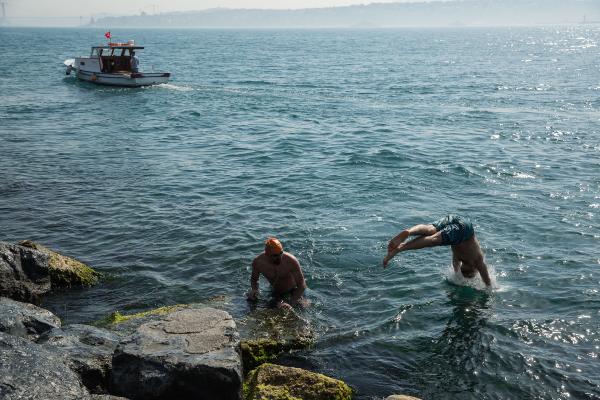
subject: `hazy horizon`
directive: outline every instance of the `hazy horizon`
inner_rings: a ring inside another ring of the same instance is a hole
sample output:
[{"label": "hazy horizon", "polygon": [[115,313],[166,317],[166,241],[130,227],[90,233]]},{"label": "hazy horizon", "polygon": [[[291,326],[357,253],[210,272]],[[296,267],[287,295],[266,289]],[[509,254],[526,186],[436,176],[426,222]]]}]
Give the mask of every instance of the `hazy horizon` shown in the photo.
[{"label": "hazy horizon", "polygon": [[[527,0],[382,0],[370,2],[359,2],[355,0],[302,1],[298,0],[279,1],[269,0],[209,0],[198,4],[190,0],[153,0],[133,0],[125,4],[117,3],[117,0],[107,0],[101,3],[72,5],[65,0],[57,0],[51,4],[48,0],[0,0],[5,5],[7,18],[2,21],[0,14],[0,25],[6,26],[41,27],[83,27],[90,26],[99,28],[190,27],[231,28],[356,27],[443,26],[491,26],[563,24],[600,21],[600,0]],[[32,8],[36,12],[28,13]]]},{"label": "hazy horizon", "polygon": [[[199,2],[192,0],[132,0],[125,2],[118,0],[105,0],[93,3],[80,3],[64,0],[0,0],[5,6],[7,24],[13,26],[75,26],[87,24],[92,17],[133,15],[144,13],[151,15],[164,13],[208,10],[216,8],[243,9],[293,9],[320,8],[379,3],[404,3],[429,2],[434,0],[387,0],[368,1],[346,0],[222,0],[211,0]],[[455,1],[453,0],[435,0],[436,1]]]}]

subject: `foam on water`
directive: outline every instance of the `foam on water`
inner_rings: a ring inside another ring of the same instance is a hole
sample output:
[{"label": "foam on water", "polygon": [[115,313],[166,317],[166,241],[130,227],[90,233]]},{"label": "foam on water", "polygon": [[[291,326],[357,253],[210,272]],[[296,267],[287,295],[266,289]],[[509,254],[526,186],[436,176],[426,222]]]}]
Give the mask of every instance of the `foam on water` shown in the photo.
[{"label": "foam on water", "polygon": [[[195,89],[189,86],[181,86],[169,83],[164,83],[154,86],[157,88],[165,89],[170,90],[184,92],[189,92],[194,90]],[[154,87],[150,86],[146,88],[152,88]]]},{"label": "foam on water", "polygon": [[[453,267],[450,265],[445,268],[444,273],[445,279],[450,283],[458,286],[462,286],[469,287],[479,290],[489,290],[477,272],[473,278],[465,278],[460,271],[455,272]],[[490,278],[492,283],[491,290],[496,291],[500,291],[504,289],[500,286],[497,281],[497,276],[494,265],[487,265]]]}]

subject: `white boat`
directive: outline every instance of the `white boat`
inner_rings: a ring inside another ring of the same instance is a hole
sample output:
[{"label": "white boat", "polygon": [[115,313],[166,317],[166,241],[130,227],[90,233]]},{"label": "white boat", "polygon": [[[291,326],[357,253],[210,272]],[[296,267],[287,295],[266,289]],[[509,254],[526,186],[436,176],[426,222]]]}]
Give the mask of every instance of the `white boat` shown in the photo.
[{"label": "white boat", "polygon": [[114,42],[99,46],[92,46],[90,57],[81,57],[67,60],[63,63],[67,66],[66,73],[68,76],[74,70],[78,79],[98,84],[106,85],[132,87],[136,87],[160,84],[168,82],[170,76],[170,72],[144,72],[138,71],[135,65],[137,60],[137,55],[132,69],[132,60],[135,52],[145,49],[144,47],[135,45],[133,40],[123,43],[118,43]]}]

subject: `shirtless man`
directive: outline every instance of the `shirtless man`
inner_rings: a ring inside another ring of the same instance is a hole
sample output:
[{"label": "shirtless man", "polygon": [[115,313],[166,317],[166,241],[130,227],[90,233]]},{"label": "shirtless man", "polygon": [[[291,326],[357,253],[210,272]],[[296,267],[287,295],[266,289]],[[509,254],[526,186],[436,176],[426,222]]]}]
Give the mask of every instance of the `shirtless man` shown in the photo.
[{"label": "shirtless man", "polygon": [[[282,308],[289,309],[302,302],[302,295],[306,288],[305,280],[298,260],[291,254],[283,251],[283,247],[277,238],[268,238],[265,243],[265,251],[254,259],[252,264],[251,289],[247,294],[248,300],[253,301],[257,300],[259,292],[259,275],[262,273],[271,285],[274,305],[278,308]],[[283,300],[290,294],[289,304]]]},{"label": "shirtless man", "polygon": [[[460,270],[464,278],[473,278],[478,271],[486,287],[491,287],[491,281],[487,267],[484,261],[484,257],[474,233],[473,225],[468,219],[453,215],[449,215],[431,224],[421,224],[402,231],[389,242],[387,254],[383,261],[384,268],[386,268],[389,261],[399,252],[443,245],[451,245],[453,257],[453,267],[456,273]],[[410,236],[419,236],[411,241],[404,242]]]}]

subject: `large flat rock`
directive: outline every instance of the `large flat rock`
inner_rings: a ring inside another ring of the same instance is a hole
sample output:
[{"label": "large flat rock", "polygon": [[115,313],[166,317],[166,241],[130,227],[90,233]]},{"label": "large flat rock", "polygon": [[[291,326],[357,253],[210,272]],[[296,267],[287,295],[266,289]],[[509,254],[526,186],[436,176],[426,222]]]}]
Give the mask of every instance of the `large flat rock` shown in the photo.
[{"label": "large flat rock", "polygon": [[113,358],[113,370],[111,380],[111,393],[125,396],[134,399],[159,399],[236,400],[240,398],[242,382],[242,369],[239,351],[239,338],[234,320],[227,312],[211,308],[204,308],[179,310],[165,315],[157,315],[155,320],[140,325],[134,333],[121,341]]},{"label": "large flat rock", "polygon": [[59,318],[49,311],[31,304],[12,300],[5,297],[0,297],[0,331],[8,334],[25,338],[32,340],[36,340],[39,336],[53,329],[61,326],[61,322]]},{"label": "large flat rock", "polygon": [[34,302],[38,301],[40,296],[50,291],[51,285],[49,270],[49,256],[37,250],[4,242],[0,242],[0,296],[6,297],[20,301]]},{"label": "large flat rock", "polygon": [[61,354],[47,349],[26,339],[0,332],[0,398],[4,400],[40,399],[49,400],[86,400],[90,398],[89,393],[79,379],[76,373],[70,370]]}]

